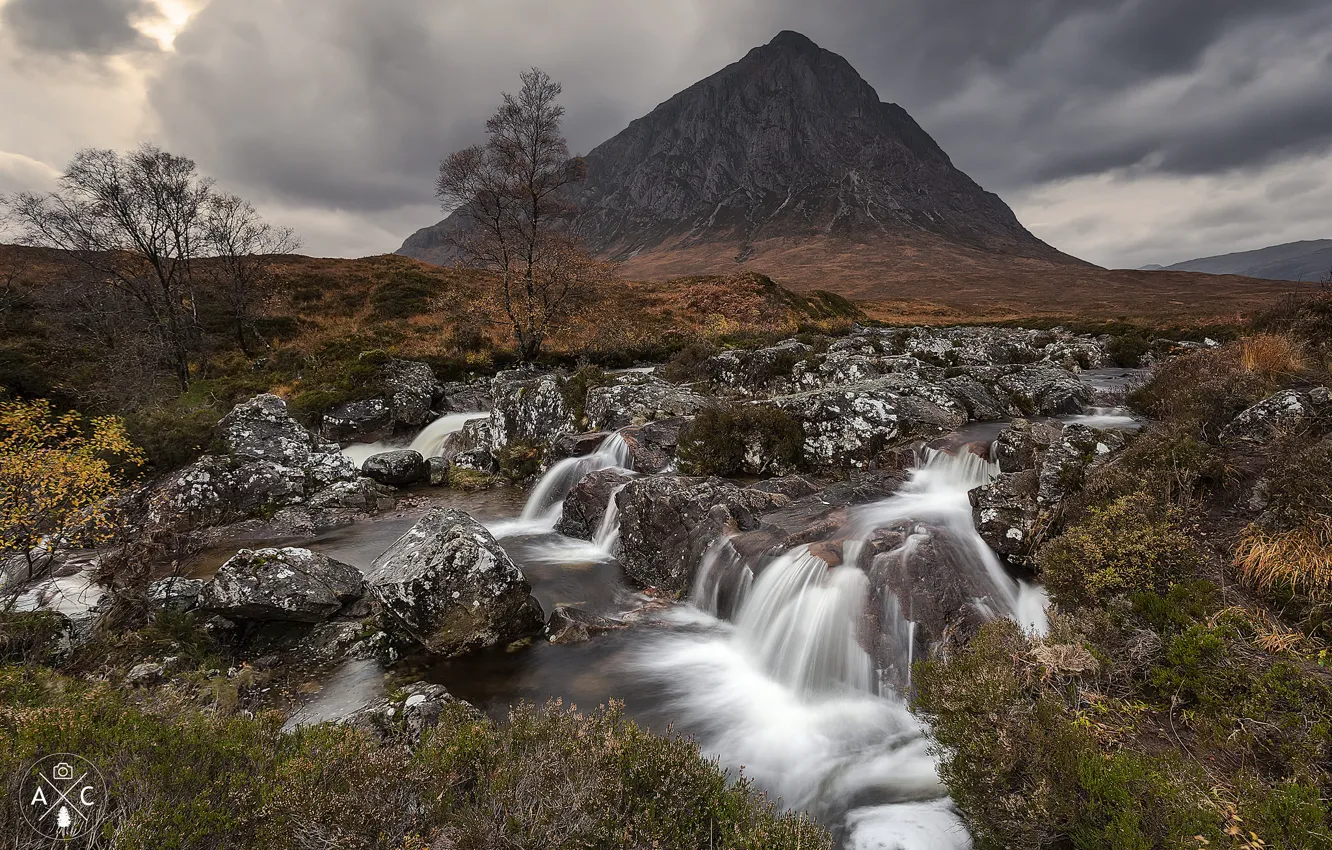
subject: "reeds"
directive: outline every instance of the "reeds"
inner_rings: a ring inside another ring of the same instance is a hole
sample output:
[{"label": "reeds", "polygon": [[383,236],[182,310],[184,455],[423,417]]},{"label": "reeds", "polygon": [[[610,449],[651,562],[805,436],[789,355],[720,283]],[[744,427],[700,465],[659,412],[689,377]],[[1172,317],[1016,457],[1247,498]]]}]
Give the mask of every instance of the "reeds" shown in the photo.
[{"label": "reeds", "polygon": [[1236,551],[1235,563],[1243,583],[1259,591],[1283,589],[1305,596],[1317,603],[1332,602],[1332,519],[1320,518],[1312,523],[1290,531],[1269,531],[1251,526],[1242,537]]}]

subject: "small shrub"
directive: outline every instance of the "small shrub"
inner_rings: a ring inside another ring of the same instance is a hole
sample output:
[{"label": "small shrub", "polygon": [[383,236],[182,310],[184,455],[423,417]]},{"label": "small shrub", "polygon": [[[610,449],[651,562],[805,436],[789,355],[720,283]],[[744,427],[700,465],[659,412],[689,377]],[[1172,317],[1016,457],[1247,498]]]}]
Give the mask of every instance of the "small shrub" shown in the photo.
[{"label": "small shrub", "polygon": [[1192,429],[1199,437],[1210,442],[1216,441],[1222,429],[1240,412],[1273,392],[1278,387],[1271,376],[1276,364],[1262,360],[1266,353],[1254,348],[1250,355],[1252,369],[1244,366],[1245,350],[1241,341],[1217,349],[1193,352],[1170,360],[1158,367],[1149,382],[1130,395],[1130,402],[1154,417],[1170,424]]},{"label": "small shrub", "polygon": [[614,383],[614,379],[597,366],[591,365],[584,365],[562,382],[562,391],[567,409],[570,411],[573,421],[581,427],[586,427],[586,399],[589,390]]},{"label": "small shrub", "polygon": [[678,448],[681,469],[689,474],[726,476],[747,472],[754,474],[783,474],[795,468],[802,455],[804,432],[800,424],[784,410],[763,405],[713,406],[704,410],[681,432]]},{"label": "small shrub", "polygon": [[60,639],[65,630],[66,619],[60,614],[49,611],[0,611],[0,663],[13,664],[50,664],[60,653]]},{"label": "small shrub", "polygon": [[378,320],[403,319],[428,312],[432,300],[438,293],[438,280],[419,271],[402,270],[395,271],[388,281],[379,285],[371,294],[372,318]]},{"label": "small shrub", "polygon": [[707,361],[719,352],[719,348],[709,342],[699,341],[685,346],[676,351],[658,371],[659,375],[666,380],[675,383],[684,383],[711,380],[711,375],[706,367]]},{"label": "small shrub", "polygon": [[1289,335],[1279,334],[1262,334],[1239,340],[1239,365],[1245,371],[1256,375],[1268,382],[1277,383],[1298,376],[1306,367],[1306,357],[1303,344]]},{"label": "small shrub", "polygon": [[500,481],[494,476],[485,472],[454,466],[450,466],[447,477],[447,484],[449,488],[464,491],[474,491],[488,488]]},{"label": "small shrub", "polygon": [[1090,510],[1082,520],[1048,543],[1038,553],[1037,560],[1043,581],[1059,603],[1073,605],[1106,601],[1114,596],[1143,591],[1165,592],[1174,583],[1192,575],[1203,562],[1202,554],[1183,526],[1179,510],[1162,504],[1159,500],[1145,493],[1135,493]]}]

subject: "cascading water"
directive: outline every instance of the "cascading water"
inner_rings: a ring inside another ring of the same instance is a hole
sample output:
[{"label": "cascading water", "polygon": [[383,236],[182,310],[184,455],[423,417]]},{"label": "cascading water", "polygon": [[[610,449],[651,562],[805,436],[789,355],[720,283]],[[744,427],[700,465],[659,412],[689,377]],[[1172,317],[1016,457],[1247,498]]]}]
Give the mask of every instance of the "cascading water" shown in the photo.
[{"label": "cascading water", "polygon": [[436,457],[442,453],[444,443],[448,436],[460,430],[467,421],[485,415],[482,411],[444,414],[425,427],[407,446],[384,441],[369,443],[354,443],[342,448],[342,455],[350,459],[358,468],[371,456],[384,452],[406,448],[417,451],[425,458]]},{"label": "cascading water", "polygon": [[[725,538],[712,546],[701,563],[691,600],[698,609],[687,621],[704,631],[665,636],[635,655],[632,670],[667,694],[667,708],[680,729],[688,729],[727,765],[744,765],[747,774],[789,806],[805,809],[843,827],[843,842],[852,848],[967,848],[972,844],[936,774],[925,729],[910,713],[894,683],[909,688],[910,667],[919,652],[911,598],[884,592],[879,618],[865,616],[881,568],[910,564],[930,550],[948,553],[940,568],[956,571],[959,586],[975,589],[975,610],[1016,619],[1034,631],[1045,628],[1043,593],[1011,579],[973,528],[967,491],[990,480],[999,471],[995,464],[965,448],[954,455],[926,449],[909,482],[893,497],[852,510],[831,546],[800,545],[769,561],[745,559]],[[897,668],[895,677],[875,669],[877,660]],[[900,542],[883,552],[883,533]],[[888,660],[866,648],[887,647]],[[866,634],[877,619],[879,636]]]},{"label": "cascading water", "polygon": [[490,529],[496,534],[538,533],[551,530],[559,518],[565,497],[580,480],[591,472],[613,468],[632,469],[632,456],[629,445],[618,432],[605,439],[595,452],[586,456],[561,460],[544,475],[533,489],[518,521]]},{"label": "cascading water", "polygon": [[611,491],[605,511],[593,538],[593,542],[598,550],[608,555],[615,555],[620,536],[619,509],[616,496],[623,488],[622,484]]}]

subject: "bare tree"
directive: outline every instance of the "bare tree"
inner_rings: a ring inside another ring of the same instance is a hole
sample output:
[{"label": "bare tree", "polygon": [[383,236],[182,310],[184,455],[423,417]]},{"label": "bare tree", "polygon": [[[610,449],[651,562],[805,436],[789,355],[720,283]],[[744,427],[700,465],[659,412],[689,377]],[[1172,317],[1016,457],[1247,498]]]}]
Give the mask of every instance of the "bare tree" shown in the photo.
[{"label": "bare tree", "polygon": [[513,333],[520,357],[526,362],[535,359],[568,307],[570,295],[587,281],[597,266],[568,233],[567,224],[575,212],[565,188],[585,178],[584,161],[571,157],[560,129],[564,109],[556,101],[562,87],[539,68],[521,74],[522,88],[516,96],[504,92],[502,104],[486,123],[487,143],[456,152],[441,163],[436,191],[445,210],[454,209],[464,221],[455,238],[464,263],[497,273],[503,310]]},{"label": "bare tree", "polygon": [[212,288],[226,306],[238,346],[247,357],[251,354],[247,341],[247,334],[263,339],[254,326],[252,314],[253,301],[258,288],[270,277],[272,256],[292,253],[300,247],[300,241],[290,228],[275,227],[264,221],[250,203],[234,195],[219,194],[211,197],[205,207],[203,229],[211,259],[207,266],[207,276],[212,280]]},{"label": "bare tree", "polygon": [[191,270],[201,246],[201,225],[204,206],[212,190],[212,180],[198,176],[194,162],[146,144],[124,156],[110,150],[86,149],[78,152],[59,181],[59,190],[47,194],[22,193],[13,201],[12,214],[23,231],[26,243],[59,248],[100,276],[103,281],[129,295],[146,314],[166,353],[181,389],[189,387],[190,357],[196,332]]}]

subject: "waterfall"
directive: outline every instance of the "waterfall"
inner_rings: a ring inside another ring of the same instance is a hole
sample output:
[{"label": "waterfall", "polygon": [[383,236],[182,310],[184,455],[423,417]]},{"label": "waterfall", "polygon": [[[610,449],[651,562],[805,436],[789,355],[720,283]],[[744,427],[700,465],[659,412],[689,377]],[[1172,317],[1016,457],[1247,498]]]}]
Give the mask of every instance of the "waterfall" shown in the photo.
[{"label": "waterfall", "polygon": [[632,456],[628,444],[618,432],[605,439],[596,452],[583,457],[569,458],[559,461],[541,478],[531,493],[515,528],[530,533],[553,528],[560,515],[564,499],[576,484],[591,472],[611,468],[632,469]]},{"label": "waterfall", "polygon": [[625,485],[621,485],[614,488],[609,495],[608,503],[593,539],[594,545],[601,551],[608,555],[614,555],[620,538],[619,511],[616,497]]},{"label": "waterfall", "polygon": [[444,442],[449,435],[461,430],[464,423],[470,419],[485,415],[484,412],[447,413],[427,425],[407,446],[389,441],[379,441],[371,443],[352,443],[342,449],[341,453],[355,464],[358,470],[366,459],[376,454],[406,448],[417,451],[425,458],[436,457],[441,454]]},{"label": "waterfall", "polygon": [[459,431],[468,420],[484,415],[484,412],[464,412],[443,415],[425,427],[414,439],[408,448],[417,451],[425,458],[437,457],[441,455],[446,437]]}]

